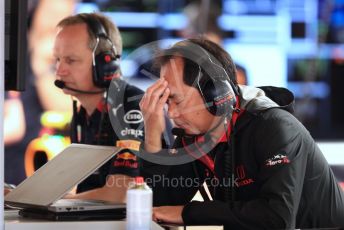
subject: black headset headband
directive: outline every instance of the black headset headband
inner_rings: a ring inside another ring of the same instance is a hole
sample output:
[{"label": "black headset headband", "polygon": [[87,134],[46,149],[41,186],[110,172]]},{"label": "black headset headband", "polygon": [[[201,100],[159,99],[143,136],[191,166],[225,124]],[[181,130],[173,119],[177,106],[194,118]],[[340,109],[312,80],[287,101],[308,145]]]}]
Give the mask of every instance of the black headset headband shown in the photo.
[{"label": "black headset headband", "polygon": [[93,17],[89,16],[88,16],[85,14],[79,14],[79,17],[84,21],[95,36],[98,37],[108,38],[107,32],[106,31],[102,23],[97,19]]},{"label": "black headset headband", "polygon": [[178,56],[178,54],[184,58],[188,59],[194,62],[207,73],[210,77],[214,79],[224,80],[231,81],[225,70],[216,58],[212,56],[209,52],[199,45],[186,40],[176,44],[176,45],[166,51],[164,54],[169,55]]},{"label": "black headset headband", "polygon": [[[96,38],[97,39],[102,38],[107,40],[111,45],[114,57],[119,58],[120,56],[120,54],[118,53],[116,48],[113,42],[108,35],[102,23],[96,18],[91,16],[87,16],[86,14],[79,14],[80,18],[86,23],[88,27],[92,32]],[[94,52],[96,51],[95,49]]]}]

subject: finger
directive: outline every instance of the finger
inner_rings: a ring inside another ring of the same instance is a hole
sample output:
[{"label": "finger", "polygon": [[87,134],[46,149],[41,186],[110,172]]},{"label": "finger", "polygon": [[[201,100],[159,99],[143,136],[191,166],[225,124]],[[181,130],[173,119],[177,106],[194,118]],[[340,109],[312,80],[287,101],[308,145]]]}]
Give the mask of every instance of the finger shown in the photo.
[{"label": "finger", "polygon": [[153,220],[157,222],[166,221],[163,216],[163,214],[162,216],[159,212],[155,212],[157,213],[154,213],[153,218]]},{"label": "finger", "polygon": [[163,109],[167,101],[170,94],[170,89],[168,88],[166,88],[163,94],[159,100],[157,108],[158,110]]},{"label": "finger", "polygon": [[157,207],[153,207],[152,212],[152,219],[157,222],[160,221],[162,221],[156,216],[160,214],[157,213],[159,212],[159,208]]},{"label": "finger", "polygon": [[153,84],[148,88],[147,87],[146,94],[149,95],[150,95],[156,91],[156,89],[160,87],[165,81],[163,78],[161,79],[160,79]]},{"label": "finger", "polygon": [[152,220],[156,222],[158,222],[158,220],[155,215],[153,211],[152,216]]},{"label": "finger", "polygon": [[151,102],[151,97],[154,92],[162,85],[164,81],[160,79],[159,80],[147,89],[145,94],[144,95],[144,100],[142,101],[142,105],[144,108],[148,108],[150,106]]},{"label": "finger", "polygon": [[167,88],[168,83],[167,82],[166,80],[161,86],[160,84],[160,87],[156,89],[156,91],[151,95],[150,104],[154,105],[154,106],[158,104],[159,101],[163,95]]},{"label": "finger", "polygon": [[143,94],[143,95],[139,103],[140,109],[143,105],[146,97],[145,95],[147,94]]}]

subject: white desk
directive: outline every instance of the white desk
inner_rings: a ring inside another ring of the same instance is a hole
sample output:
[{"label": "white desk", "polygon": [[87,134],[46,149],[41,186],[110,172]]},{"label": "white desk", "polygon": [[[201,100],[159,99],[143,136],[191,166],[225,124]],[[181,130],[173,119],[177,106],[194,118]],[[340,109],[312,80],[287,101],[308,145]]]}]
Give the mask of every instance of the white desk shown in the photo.
[{"label": "white desk", "polygon": [[[7,209],[4,213],[5,230],[63,230],[93,230],[97,229],[106,230],[126,230],[126,221],[52,221],[42,220],[23,218],[18,215],[18,211],[7,211]],[[151,230],[162,230],[164,229],[154,222],[152,222],[152,226]]]}]

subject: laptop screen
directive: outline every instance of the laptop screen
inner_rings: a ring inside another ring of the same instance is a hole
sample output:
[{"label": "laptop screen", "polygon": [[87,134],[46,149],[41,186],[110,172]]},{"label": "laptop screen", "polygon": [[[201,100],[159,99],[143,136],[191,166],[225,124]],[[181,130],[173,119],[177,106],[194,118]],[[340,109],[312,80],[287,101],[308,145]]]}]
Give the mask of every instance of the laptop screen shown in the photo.
[{"label": "laptop screen", "polygon": [[60,198],[69,191],[76,185],[87,177],[110,159],[121,150],[121,148],[109,146],[100,146],[80,144],[71,144],[54,158],[40,168],[30,177],[25,180],[20,184],[11,192],[5,197],[5,203],[13,206],[22,207],[20,206],[27,207],[27,205],[42,206],[48,206]]}]

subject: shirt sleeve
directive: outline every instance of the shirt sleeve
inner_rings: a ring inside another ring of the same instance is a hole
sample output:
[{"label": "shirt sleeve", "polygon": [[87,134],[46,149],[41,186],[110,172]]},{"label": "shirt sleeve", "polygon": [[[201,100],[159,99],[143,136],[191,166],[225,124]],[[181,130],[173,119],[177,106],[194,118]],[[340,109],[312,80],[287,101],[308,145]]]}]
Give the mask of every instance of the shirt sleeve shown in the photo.
[{"label": "shirt sleeve", "polygon": [[199,202],[191,202],[185,206],[182,216],[185,224],[220,224],[235,229],[295,229],[295,221],[299,205],[304,181],[308,154],[312,145],[312,140],[308,133],[298,121],[290,114],[284,111],[270,114],[266,120],[263,116],[252,132],[252,142],[247,142],[254,144],[256,163],[259,169],[257,177],[261,183],[260,190],[257,197],[251,200],[245,201],[236,201],[231,209],[227,203],[219,201]]},{"label": "shirt sleeve", "polygon": [[140,146],[143,142],[144,138],[144,126],[143,117],[139,107],[140,96],[143,92],[137,88],[127,84],[125,86],[125,93],[117,98],[118,100],[110,112],[116,114],[112,116],[112,125],[115,132],[116,138],[114,145],[123,148],[112,160],[109,174],[123,174],[129,176],[134,177],[139,175],[139,164],[140,160],[138,158]]}]

